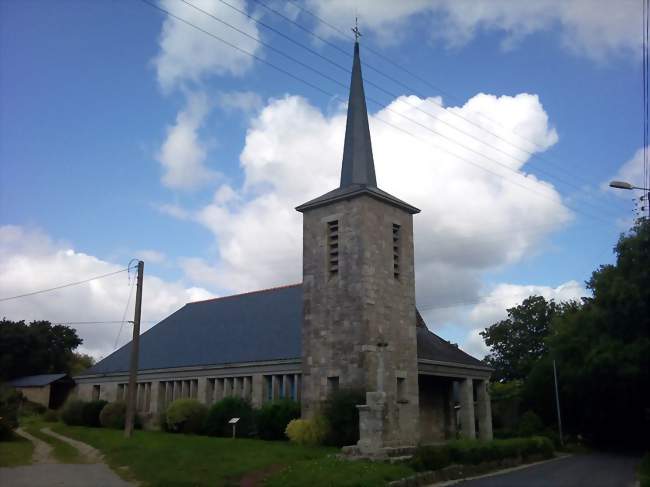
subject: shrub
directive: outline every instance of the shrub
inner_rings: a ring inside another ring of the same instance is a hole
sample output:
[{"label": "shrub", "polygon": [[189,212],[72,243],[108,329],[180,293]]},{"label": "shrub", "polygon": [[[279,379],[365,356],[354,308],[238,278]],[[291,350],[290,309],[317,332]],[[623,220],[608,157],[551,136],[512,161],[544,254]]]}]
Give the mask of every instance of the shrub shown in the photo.
[{"label": "shrub", "polygon": [[639,465],[638,470],[638,475],[639,479],[640,487],[650,487],[650,453],[646,453],[643,457]]},{"label": "shrub", "polygon": [[331,393],[328,398],[324,408],[323,413],[329,427],[329,433],[325,442],[330,445],[339,446],[351,445],[356,444],[359,439],[359,414],[356,405],[365,404],[365,395],[363,391],[355,389],[341,389]]},{"label": "shrub", "polygon": [[300,417],[300,406],[298,402],[287,399],[266,403],[256,412],[255,421],[259,438],[267,440],[286,440],[285,430],[289,422]]},{"label": "shrub", "polygon": [[172,432],[177,432],[189,434],[197,434],[201,432],[207,415],[207,407],[196,400],[192,399],[178,399],[171,403],[165,413],[165,418],[166,430]]},{"label": "shrub", "polygon": [[125,427],[126,405],[125,401],[117,401],[105,405],[99,414],[100,426],[117,429],[121,429]]},{"label": "shrub", "polygon": [[82,415],[83,425],[91,427],[100,427],[101,425],[99,417],[100,413],[108,402],[104,400],[95,400],[88,402],[83,405]]},{"label": "shrub", "polygon": [[68,425],[75,426],[80,426],[84,424],[83,415],[84,408],[86,403],[79,399],[69,399],[64,405],[61,411],[61,418],[64,423]]},{"label": "shrub", "polygon": [[18,426],[18,410],[22,397],[21,393],[11,388],[5,387],[0,387],[0,440],[7,440],[12,438],[14,429]]},{"label": "shrub", "polygon": [[553,456],[553,444],[551,440],[545,437],[532,437],[528,438],[499,439],[490,441],[462,440],[451,441],[445,445],[420,447],[416,452],[411,462],[411,466],[417,470],[436,470],[451,464],[477,464],[490,461],[496,461],[508,458],[516,458],[521,457],[525,459],[535,455],[540,455],[546,458]]},{"label": "shrub", "polygon": [[322,444],[328,434],[328,426],[326,420],[321,417],[317,417],[311,420],[295,419],[289,422],[286,429],[286,434],[290,441],[302,445],[315,445]]},{"label": "shrub", "polygon": [[237,437],[249,437],[253,432],[254,427],[253,414],[253,409],[249,402],[242,398],[234,397],[227,397],[216,403],[209,409],[204,426],[204,433],[211,436],[223,436],[227,437],[232,435],[232,426],[228,422],[231,418],[236,417],[240,418],[236,428],[236,433]]},{"label": "shrub", "polygon": [[519,421],[518,428],[518,433],[519,437],[528,437],[539,434],[543,431],[544,427],[541,418],[537,414],[532,411],[526,411],[521,417]]},{"label": "shrub", "polygon": [[19,415],[22,416],[40,415],[46,412],[47,408],[41,404],[37,403],[27,400],[23,399],[20,406],[19,411]]},{"label": "shrub", "polygon": [[43,418],[43,420],[47,422],[57,422],[59,419],[59,415],[58,411],[50,409],[49,409],[44,413]]}]

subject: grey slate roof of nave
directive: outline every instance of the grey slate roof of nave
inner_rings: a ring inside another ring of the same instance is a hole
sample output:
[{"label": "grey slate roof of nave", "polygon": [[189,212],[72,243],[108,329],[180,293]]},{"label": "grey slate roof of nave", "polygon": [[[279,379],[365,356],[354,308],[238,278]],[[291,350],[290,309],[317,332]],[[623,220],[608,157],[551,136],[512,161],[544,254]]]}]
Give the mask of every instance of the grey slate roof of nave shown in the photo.
[{"label": "grey slate roof of nave", "polygon": [[[163,369],[181,367],[206,366],[301,358],[302,284],[288,286],[203,301],[189,303],[141,335],[140,344],[139,370]],[[475,366],[486,366],[481,362],[468,355],[422,326],[418,326],[418,357]],[[130,356],[130,342],[81,374],[80,376],[123,372],[127,372]]]}]

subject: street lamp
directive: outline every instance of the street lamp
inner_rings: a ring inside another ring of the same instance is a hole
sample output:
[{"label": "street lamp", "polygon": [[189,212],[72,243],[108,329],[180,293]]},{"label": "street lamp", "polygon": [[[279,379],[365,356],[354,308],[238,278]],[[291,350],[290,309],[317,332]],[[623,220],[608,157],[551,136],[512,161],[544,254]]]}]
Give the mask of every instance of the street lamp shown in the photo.
[{"label": "street lamp", "polygon": [[[618,189],[632,190],[636,189],[637,190],[641,190],[646,192],[646,205],[648,205],[648,213],[650,218],[650,189],[642,187],[632,185],[631,183],[623,181],[611,181],[609,184],[610,187]],[[641,197],[642,200],[645,197]]]}]

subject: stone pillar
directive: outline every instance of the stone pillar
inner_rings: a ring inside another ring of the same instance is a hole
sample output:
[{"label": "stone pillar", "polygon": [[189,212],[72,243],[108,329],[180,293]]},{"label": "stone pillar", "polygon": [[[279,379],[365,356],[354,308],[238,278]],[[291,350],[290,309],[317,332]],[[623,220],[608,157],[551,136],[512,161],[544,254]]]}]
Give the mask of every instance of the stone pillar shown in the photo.
[{"label": "stone pillar", "polygon": [[486,441],[493,439],[492,419],[491,408],[491,402],[489,392],[489,380],[481,380],[477,389],[477,408],[479,432],[479,438]]},{"label": "stone pillar", "polygon": [[261,407],[264,401],[264,376],[261,374],[254,374],[251,379],[251,404],[257,408]]},{"label": "stone pillar", "polygon": [[145,382],[145,390],[144,411],[148,413],[151,409],[151,391],[152,393],[151,386],[151,382],[147,382],[146,384]]},{"label": "stone pillar", "polygon": [[212,387],[211,381],[204,377],[199,377],[197,380],[197,400],[202,403],[206,405],[211,405]]},{"label": "stone pillar", "polygon": [[215,380],[214,389],[215,387],[214,396],[214,401],[217,402],[224,398],[224,379],[222,378],[216,378]]},{"label": "stone pillar", "polygon": [[454,398],[454,387],[455,381],[451,380],[446,388],[445,407],[445,421],[446,439],[451,440],[456,438],[457,431],[455,403]]},{"label": "stone pillar", "polygon": [[224,377],[223,388],[223,397],[228,397],[232,395],[232,378],[230,377],[226,377],[225,379]]},{"label": "stone pillar", "polygon": [[466,378],[460,382],[460,413],[461,433],[464,438],[474,439],[476,438],[474,405],[473,392],[473,380],[470,378]]},{"label": "stone pillar", "polygon": [[294,379],[295,395],[294,400],[300,402],[301,398],[301,389],[300,374],[294,374]]},{"label": "stone pillar", "polygon": [[366,404],[357,406],[359,413],[359,428],[360,438],[357,444],[361,455],[375,456],[379,454],[384,446],[384,419],[386,407],[386,393],[382,392],[366,392]]},{"label": "stone pillar", "polygon": [[164,382],[158,381],[153,381],[151,385],[151,412],[157,414],[163,410],[164,406],[164,402],[165,386]]},{"label": "stone pillar", "polygon": [[278,399],[279,394],[279,390],[278,379],[276,375],[272,375],[271,384],[271,400],[275,400]]}]

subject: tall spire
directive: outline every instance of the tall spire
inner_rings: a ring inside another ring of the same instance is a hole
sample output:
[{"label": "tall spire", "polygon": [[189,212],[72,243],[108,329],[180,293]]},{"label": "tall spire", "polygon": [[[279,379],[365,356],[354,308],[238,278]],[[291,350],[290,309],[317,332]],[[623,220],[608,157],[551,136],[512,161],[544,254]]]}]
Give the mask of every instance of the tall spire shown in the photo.
[{"label": "tall spire", "polygon": [[354,58],[351,79],[343,157],[340,188],[355,185],[359,185],[373,187],[377,187],[367,111],[361,68],[358,39],[359,33],[355,26],[355,35]]}]

